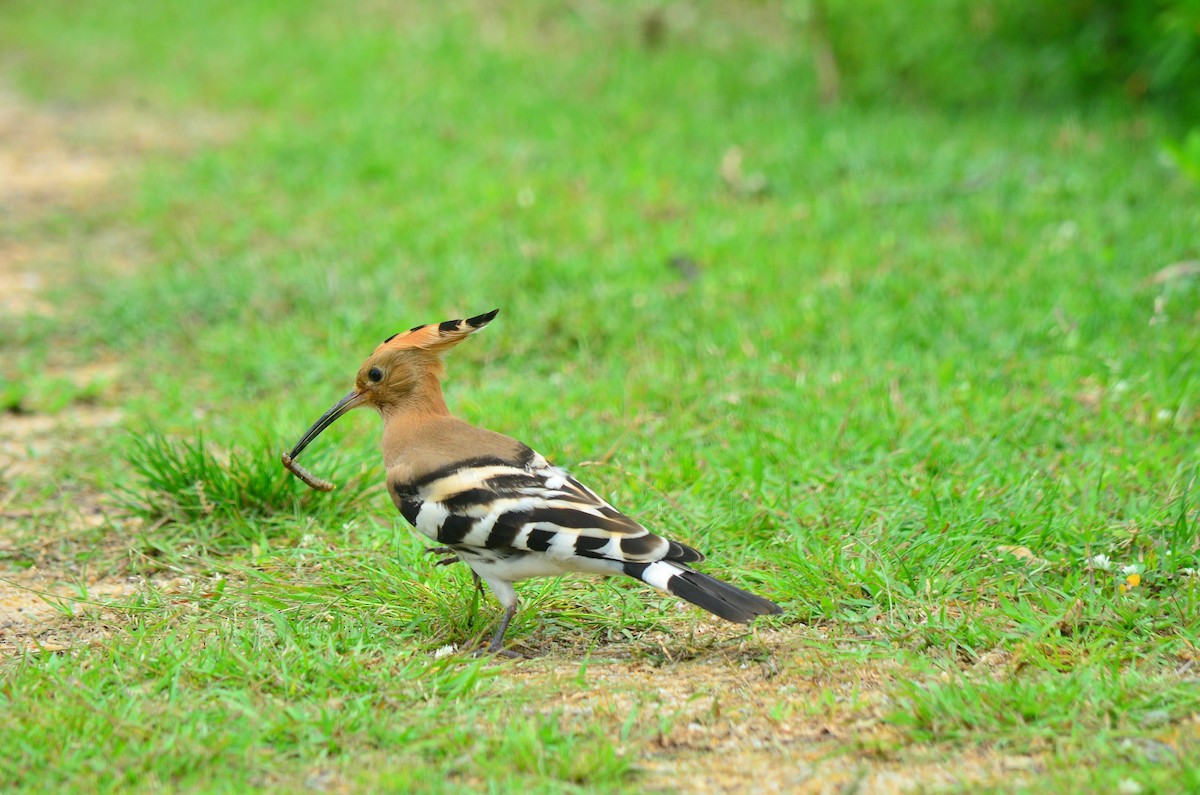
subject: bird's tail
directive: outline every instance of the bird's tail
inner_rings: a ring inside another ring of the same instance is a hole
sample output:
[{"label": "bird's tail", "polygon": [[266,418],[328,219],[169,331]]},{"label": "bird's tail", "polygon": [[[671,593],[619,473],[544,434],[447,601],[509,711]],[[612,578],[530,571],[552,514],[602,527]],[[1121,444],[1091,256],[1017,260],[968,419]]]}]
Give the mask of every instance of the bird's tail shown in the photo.
[{"label": "bird's tail", "polygon": [[666,561],[649,562],[626,562],[623,566],[625,573],[657,589],[677,596],[722,618],[735,623],[750,623],[756,616],[782,614],[782,609],[775,603],[682,565]]}]

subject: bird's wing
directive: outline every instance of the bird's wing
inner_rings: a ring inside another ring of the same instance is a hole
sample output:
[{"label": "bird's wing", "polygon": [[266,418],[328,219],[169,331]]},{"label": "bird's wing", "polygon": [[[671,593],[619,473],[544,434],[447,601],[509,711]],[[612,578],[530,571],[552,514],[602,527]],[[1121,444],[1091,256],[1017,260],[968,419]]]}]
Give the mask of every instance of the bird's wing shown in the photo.
[{"label": "bird's wing", "polygon": [[425,535],[449,546],[524,550],[562,560],[580,557],[629,562],[675,561],[683,564],[704,560],[702,555],[694,549],[656,535],[623,514],[563,470],[550,465],[540,454],[529,451],[522,462],[496,458],[476,458],[444,467],[408,484],[396,486],[397,502],[404,517]]}]

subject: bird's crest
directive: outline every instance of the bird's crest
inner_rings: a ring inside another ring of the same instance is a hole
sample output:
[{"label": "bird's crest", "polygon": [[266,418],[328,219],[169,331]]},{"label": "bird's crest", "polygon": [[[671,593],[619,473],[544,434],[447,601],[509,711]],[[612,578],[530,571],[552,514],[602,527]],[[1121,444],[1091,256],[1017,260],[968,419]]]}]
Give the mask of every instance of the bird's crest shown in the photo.
[{"label": "bird's crest", "polygon": [[380,344],[375,351],[417,349],[441,353],[453,347],[483,327],[496,317],[500,309],[495,309],[489,312],[465,319],[454,319],[441,322],[416,326],[407,331],[393,335]]}]

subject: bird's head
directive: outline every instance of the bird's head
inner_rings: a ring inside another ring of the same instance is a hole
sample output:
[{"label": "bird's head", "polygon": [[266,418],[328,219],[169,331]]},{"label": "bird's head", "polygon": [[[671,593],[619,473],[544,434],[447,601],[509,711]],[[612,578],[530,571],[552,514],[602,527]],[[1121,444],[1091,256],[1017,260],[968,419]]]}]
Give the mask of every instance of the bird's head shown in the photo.
[{"label": "bird's head", "polygon": [[393,335],[380,344],[359,368],[354,389],[342,398],[314,423],[288,455],[293,459],[322,432],[345,413],[360,406],[371,405],[385,415],[408,408],[418,408],[431,400],[441,405],[439,381],[444,371],[442,355],[490,322],[499,313],[497,309],[474,317],[417,326],[407,331]]}]

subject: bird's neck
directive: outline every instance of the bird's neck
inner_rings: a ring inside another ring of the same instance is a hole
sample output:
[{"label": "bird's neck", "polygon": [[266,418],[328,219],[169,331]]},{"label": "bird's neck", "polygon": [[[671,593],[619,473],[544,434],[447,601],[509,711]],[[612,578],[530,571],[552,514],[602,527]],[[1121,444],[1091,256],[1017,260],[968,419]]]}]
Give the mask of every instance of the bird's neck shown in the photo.
[{"label": "bird's neck", "polygon": [[411,424],[428,418],[450,416],[450,412],[445,402],[438,373],[429,373],[401,400],[393,403],[381,404],[380,409],[385,423]]},{"label": "bird's neck", "polygon": [[445,442],[462,423],[451,415],[446,405],[439,385],[435,382],[418,394],[410,395],[404,403],[380,408],[384,422],[382,449],[390,489],[397,482],[407,482],[443,463],[439,454],[445,451]]}]

